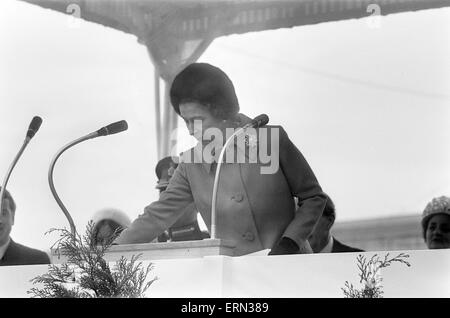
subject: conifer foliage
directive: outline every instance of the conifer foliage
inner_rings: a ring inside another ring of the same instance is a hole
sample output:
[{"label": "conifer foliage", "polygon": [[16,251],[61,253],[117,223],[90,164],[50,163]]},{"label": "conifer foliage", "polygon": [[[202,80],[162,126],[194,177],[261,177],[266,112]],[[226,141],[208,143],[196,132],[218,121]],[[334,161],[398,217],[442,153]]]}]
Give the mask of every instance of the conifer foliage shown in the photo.
[{"label": "conifer foliage", "polygon": [[148,274],[154,269],[151,262],[146,268],[138,260],[140,255],[133,255],[129,261],[122,256],[111,269],[109,262],[104,259],[105,253],[117,236],[117,232],[108,240],[100,245],[96,245],[94,226],[92,221],[87,224],[85,236],[81,236],[77,233],[73,234],[65,229],[53,229],[48,232],[58,231],[60,235],[59,239],[53,246],[59,254],[67,258],[66,263],[49,265],[47,273],[34,278],[30,281],[40,286],[31,288],[28,292],[32,297],[43,298],[108,298],[112,297],[123,298],[138,298],[143,297],[148,289],[157,278],[147,279]]},{"label": "conifer foliage", "polygon": [[410,267],[410,263],[405,259],[409,258],[409,254],[401,253],[394,258],[389,258],[389,252],[382,259],[378,254],[374,254],[368,261],[365,256],[360,254],[357,258],[357,265],[360,272],[359,275],[360,281],[363,285],[361,289],[356,288],[346,280],[345,287],[341,288],[344,294],[345,298],[382,298],[383,293],[381,282],[382,282],[381,269],[388,267],[395,262],[404,264]]}]

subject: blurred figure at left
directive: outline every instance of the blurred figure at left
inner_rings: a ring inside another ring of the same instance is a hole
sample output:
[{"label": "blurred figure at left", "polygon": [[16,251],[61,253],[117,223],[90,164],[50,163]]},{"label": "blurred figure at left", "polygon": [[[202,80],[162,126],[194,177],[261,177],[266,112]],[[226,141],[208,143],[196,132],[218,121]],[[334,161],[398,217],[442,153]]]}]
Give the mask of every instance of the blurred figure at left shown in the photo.
[{"label": "blurred figure at left", "polygon": [[114,234],[119,234],[126,228],[131,224],[131,220],[125,213],[118,209],[112,208],[105,208],[95,213],[92,219],[94,223],[94,233],[95,243],[98,245],[103,245],[106,243],[111,243],[113,238]]},{"label": "blurred figure at left", "polygon": [[2,210],[0,214],[0,266],[46,264],[50,264],[49,256],[44,252],[39,250],[33,249],[17,243],[12,240],[10,236],[15,217],[16,205],[9,191],[5,190]]}]

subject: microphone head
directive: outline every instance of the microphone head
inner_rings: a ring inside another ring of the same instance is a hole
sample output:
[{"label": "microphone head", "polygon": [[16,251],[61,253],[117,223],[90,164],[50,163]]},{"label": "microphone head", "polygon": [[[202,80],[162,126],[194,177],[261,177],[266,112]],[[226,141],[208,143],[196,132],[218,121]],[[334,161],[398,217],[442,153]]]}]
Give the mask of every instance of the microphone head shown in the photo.
[{"label": "microphone head", "polygon": [[104,136],[118,133],[124,131],[128,129],[128,125],[126,121],[125,120],[121,120],[121,121],[116,122],[103,127],[97,131],[98,136]]},{"label": "microphone head", "polygon": [[26,136],[26,138],[30,139],[33,138],[36,133],[39,129],[42,123],[42,118],[38,116],[34,116],[29,126]]},{"label": "microphone head", "polygon": [[269,117],[265,114],[260,114],[262,115],[259,115],[252,120],[252,127],[257,128],[266,125],[269,121]]}]

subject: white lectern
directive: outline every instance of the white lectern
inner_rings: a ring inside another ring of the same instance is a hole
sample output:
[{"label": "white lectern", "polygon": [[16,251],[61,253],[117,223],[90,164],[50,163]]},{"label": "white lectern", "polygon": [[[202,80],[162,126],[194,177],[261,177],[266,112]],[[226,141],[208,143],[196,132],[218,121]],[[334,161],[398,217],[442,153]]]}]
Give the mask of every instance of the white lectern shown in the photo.
[{"label": "white lectern", "polygon": [[[111,246],[108,250],[105,257],[109,261],[116,261],[122,256],[130,260],[133,255],[141,254],[140,260],[180,259],[189,258],[199,258],[207,256],[234,256],[235,243],[229,240],[215,239],[203,239],[205,240],[175,242],[155,243],[134,244],[116,245]],[[65,257],[52,250],[51,257],[52,263],[60,263],[65,262]]]}]

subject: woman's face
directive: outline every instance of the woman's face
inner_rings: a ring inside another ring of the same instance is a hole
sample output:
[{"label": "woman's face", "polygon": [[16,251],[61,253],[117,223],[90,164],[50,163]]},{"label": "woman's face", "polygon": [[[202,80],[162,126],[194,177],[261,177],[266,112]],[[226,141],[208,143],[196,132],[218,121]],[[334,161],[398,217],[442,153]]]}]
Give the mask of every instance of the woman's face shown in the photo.
[{"label": "woman's face", "polygon": [[222,132],[225,128],[225,121],[221,119],[214,116],[207,107],[197,102],[188,102],[179,104],[180,114],[186,124],[189,131],[190,135],[194,136],[197,140],[201,141],[203,135],[208,128],[219,128]]},{"label": "woman's face", "polygon": [[450,248],[450,215],[444,214],[437,214],[430,219],[427,226],[426,233],[426,243],[429,249],[439,249]]}]

